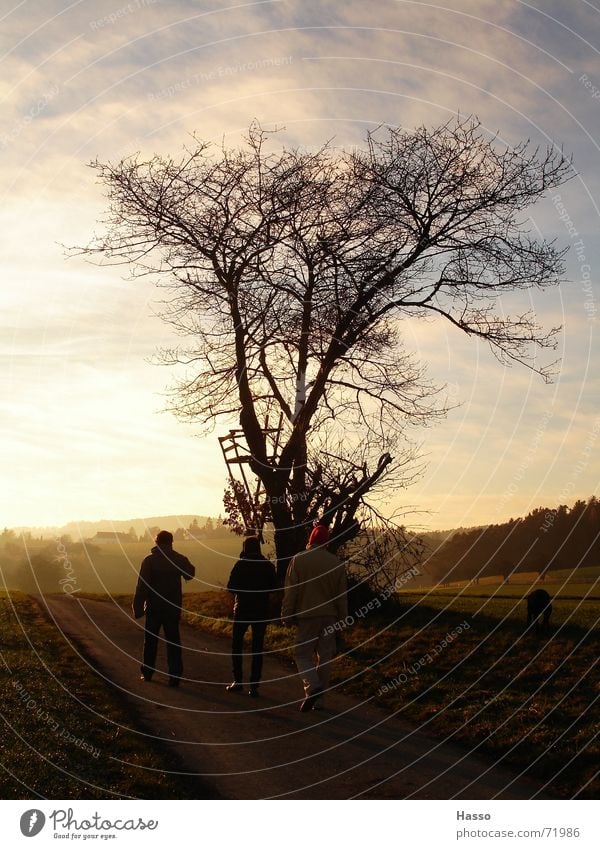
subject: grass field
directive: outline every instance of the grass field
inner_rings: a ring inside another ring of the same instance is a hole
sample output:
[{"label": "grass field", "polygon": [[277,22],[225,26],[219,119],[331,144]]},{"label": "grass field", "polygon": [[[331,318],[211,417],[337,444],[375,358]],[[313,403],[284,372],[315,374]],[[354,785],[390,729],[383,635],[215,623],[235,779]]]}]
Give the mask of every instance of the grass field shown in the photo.
[{"label": "grass field", "polygon": [[[133,593],[142,560],[150,551],[152,542],[94,544],[68,543],[62,548],[53,540],[36,540],[25,544],[22,540],[9,553],[0,551],[0,587],[28,592],[63,592],[66,581],[69,592],[102,593]],[[240,552],[241,544],[239,537],[229,533],[214,540],[177,542],[176,549],[186,555],[196,567],[196,578],[192,585],[197,592],[215,590],[225,585],[232,567]]]},{"label": "grass field", "polygon": [[148,738],[127,730],[137,725],[134,718],[112,690],[86,666],[61,638],[34,601],[18,593],[0,593],[0,683],[2,695],[0,714],[3,721],[0,749],[0,799],[37,797],[58,799],[93,798],[204,798],[205,789],[188,777],[183,781],[165,771],[165,755],[161,748],[148,742]]},{"label": "grass field", "polygon": [[[455,740],[491,759],[550,782],[553,796],[596,798],[599,792],[598,765],[600,761],[599,659],[600,567],[550,572],[542,584],[537,574],[512,576],[509,584],[492,579],[444,587],[403,588],[395,604],[368,618],[356,617],[355,622],[340,633],[334,680],[345,690],[412,721],[436,738]],[[140,749],[135,738],[124,736],[107,720],[89,722],[89,709],[79,709],[68,693],[90,692],[105,716],[122,711],[91,673],[79,670],[51,640],[55,639],[31,602],[19,597],[19,619],[6,626],[6,597],[1,628],[9,627],[28,690],[39,682],[40,704],[59,704],[61,715],[73,715],[73,727],[100,741],[102,752],[130,750],[132,762],[150,755]],[[209,545],[196,542],[177,545],[197,566],[197,579],[186,587],[184,618],[194,626],[230,638],[231,601],[228,593],[220,591],[239,552],[239,539],[232,536]],[[74,569],[79,591],[116,593],[123,604],[130,604],[140,562],[150,548],[145,542],[123,546],[107,546],[94,554],[93,572],[103,579],[87,584],[86,567]],[[102,785],[117,795],[178,795],[176,782],[163,788],[113,764],[109,753],[102,761]],[[544,586],[553,598],[552,626],[547,637],[524,633],[525,597],[532,586]],[[74,754],[78,772],[73,780],[65,777],[65,796],[91,793],[83,782],[92,780],[100,764],[78,749]],[[16,624],[26,621],[37,638],[45,664],[57,664],[62,676],[72,676],[66,694],[31,651]],[[294,632],[273,623],[268,630],[267,649],[291,657]],[[40,788],[65,762],[60,746],[47,733],[44,738],[51,764],[41,768]],[[9,686],[13,676],[2,673],[15,725],[26,740],[27,720],[19,710],[18,694]],[[19,760],[16,774],[36,782],[40,770],[32,767],[26,743],[14,738]],[[17,783],[7,785],[18,796]],[[51,649],[42,648],[46,639]]]},{"label": "grass field", "polygon": [[[240,553],[241,542],[239,537],[230,534],[211,541],[182,541],[175,544],[176,550],[187,556],[196,568],[196,585],[197,591],[217,590],[226,585],[229,574]],[[123,545],[109,545],[97,546],[100,550],[94,552],[93,559],[96,574],[103,579],[106,587],[110,591],[120,591],[114,586],[118,583],[122,586],[125,580],[129,586],[134,587],[142,560],[150,551],[151,543],[130,543]]]},{"label": "grass field", "polygon": [[598,628],[600,613],[600,567],[589,567],[574,571],[560,570],[549,573],[543,582],[538,581],[537,574],[519,576],[519,581],[511,579],[511,583],[498,582],[480,583],[465,582],[458,586],[436,587],[425,589],[403,589],[399,597],[407,603],[425,605],[436,611],[448,610],[473,616],[484,615],[501,621],[508,620],[522,623],[526,615],[525,597],[533,588],[545,588],[553,600],[552,622],[556,626],[574,625],[587,629]]},{"label": "grass field", "polygon": [[431,585],[414,581],[410,589],[424,590],[432,588],[443,590],[453,593],[465,588],[482,592],[491,592],[500,589],[510,595],[514,595],[525,592],[530,588],[546,588],[552,596],[558,591],[562,594],[567,591],[578,593],[579,589],[574,590],[573,586],[588,588],[595,584],[595,595],[600,598],[600,567],[580,567],[572,570],[564,569],[549,571],[542,581],[538,572],[522,572],[511,575],[508,583],[503,581],[500,576],[481,577],[477,582],[472,580]]},{"label": "grass field", "polygon": [[[377,615],[358,619],[341,633],[333,680],[348,692],[379,704],[385,709],[411,721],[435,737],[459,741],[470,750],[551,783],[548,792],[559,797],[597,798],[600,788],[598,769],[600,761],[599,658],[598,622],[600,602],[565,598],[555,603],[557,616],[547,637],[524,632],[525,611],[521,592],[499,597],[438,592],[402,594],[401,600]],[[185,601],[188,623],[229,637],[231,603],[227,593],[188,594]],[[272,623],[268,630],[267,649],[292,657],[293,631]]]}]

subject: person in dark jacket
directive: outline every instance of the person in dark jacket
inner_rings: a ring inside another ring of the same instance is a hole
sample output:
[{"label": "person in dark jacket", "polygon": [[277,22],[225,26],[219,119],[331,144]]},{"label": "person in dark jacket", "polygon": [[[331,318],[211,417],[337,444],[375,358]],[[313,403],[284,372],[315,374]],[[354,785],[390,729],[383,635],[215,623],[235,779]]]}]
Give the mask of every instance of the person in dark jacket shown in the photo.
[{"label": "person in dark jacket", "polygon": [[150,681],[156,669],[155,665],[160,631],[163,627],[165,640],[167,644],[167,659],[169,675],[169,685],[175,687],[179,686],[183,669],[181,644],[179,628],[182,600],[181,578],[188,581],[195,576],[195,568],[185,556],[173,549],[173,536],[169,531],[163,530],[156,535],[156,545],[142,563],[133,602],[133,610],[136,620],[146,614],[143,659],[141,667],[141,678],[146,681]]},{"label": "person in dark jacket", "polygon": [[257,697],[262,670],[264,640],[269,617],[269,593],[277,588],[276,567],[261,554],[259,539],[254,536],[245,538],[240,558],[233,567],[228,582],[227,589],[235,596],[232,647],[233,683],[226,688],[230,692],[243,690],[243,640],[248,627],[252,627],[250,696]]}]

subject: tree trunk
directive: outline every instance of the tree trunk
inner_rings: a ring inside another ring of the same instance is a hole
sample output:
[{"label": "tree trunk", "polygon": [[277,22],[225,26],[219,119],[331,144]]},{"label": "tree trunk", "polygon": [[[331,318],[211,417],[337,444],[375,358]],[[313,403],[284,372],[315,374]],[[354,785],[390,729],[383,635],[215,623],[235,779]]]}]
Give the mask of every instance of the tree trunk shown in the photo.
[{"label": "tree trunk", "polygon": [[293,556],[305,548],[308,536],[305,528],[294,526],[289,526],[284,528],[275,528],[276,567],[279,583],[283,585],[289,563]]},{"label": "tree trunk", "polygon": [[272,518],[275,530],[274,538],[276,553],[277,573],[279,582],[282,586],[289,563],[294,555],[305,548],[309,530],[303,526],[295,525],[290,509],[286,503],[272,501],[271,506]]}]

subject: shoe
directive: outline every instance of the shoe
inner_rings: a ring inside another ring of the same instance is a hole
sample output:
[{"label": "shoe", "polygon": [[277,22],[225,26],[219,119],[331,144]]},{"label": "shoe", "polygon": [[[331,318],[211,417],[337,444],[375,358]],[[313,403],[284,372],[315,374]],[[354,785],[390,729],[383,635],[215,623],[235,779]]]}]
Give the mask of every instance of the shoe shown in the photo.
[{"label": "shoe", "polygon": [[258,698],[259,696],[259,690],[258,685],[252,685],[249,690],[248,692],[249,696],[253,697],[254,698]]},{"label": "shoe", "polygon": [[153,681],[152,680],[152,675],[148,675],[142,674],[138,677],[140,677],[140,681],[149,682]]},{"label": "shoe", "polygon": [[312,710],[316,702],[322,694],[323,692],[322,688],[316,688],[311,694],[306,696],[300,706],[300,712],[308,712]]},{"label": "shoe", "polygon": [[170,677],[168,682],[168,686],[170,687],[177,688],[180,686],[180,679],[176,677]]},{"label": "shoe", "polygon": [[231,692],[239,692],[243,690],[243,684],[239,682],[234,682],[226,686],[226,691]]}]

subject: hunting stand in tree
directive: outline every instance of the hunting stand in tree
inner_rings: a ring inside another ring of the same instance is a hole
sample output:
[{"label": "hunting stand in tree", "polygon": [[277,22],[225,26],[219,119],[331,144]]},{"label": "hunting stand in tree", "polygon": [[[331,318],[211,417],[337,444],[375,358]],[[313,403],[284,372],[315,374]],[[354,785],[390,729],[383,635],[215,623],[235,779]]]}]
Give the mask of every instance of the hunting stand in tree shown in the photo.
[{"label": "hunting stand in tree", "polygon": [[[255,476],[250,467],[251,456],[242,429],[231,429],[228,434],[219,438],[219,442],[227,468],[231,488],[244,523],[246,533],[256,534],[263,543],[263,526],[271,520],[271,512],[265,489],[260,479]],[[274,462],[279,448],[283,417],[280,415],[277,427],[269,427],[268,417],[263,428],[266,443],[270,450],[266,457],[269,462]],[[256,483],[251,483],[253,476]]]}]

